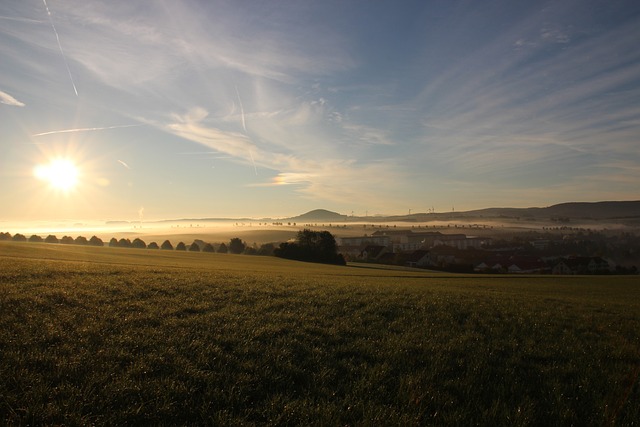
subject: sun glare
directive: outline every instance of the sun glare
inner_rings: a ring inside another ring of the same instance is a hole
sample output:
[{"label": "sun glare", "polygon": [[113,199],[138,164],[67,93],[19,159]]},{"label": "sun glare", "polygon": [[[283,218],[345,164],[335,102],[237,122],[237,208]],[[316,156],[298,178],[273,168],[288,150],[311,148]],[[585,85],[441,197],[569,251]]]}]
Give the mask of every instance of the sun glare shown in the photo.
[{"label": "sun glare", "polygon": [[47,183],[52,187],[57,190],[68,192],[72,190],[77,186],[79,173],[77,168],[73,162],[67,159],[54,159],[49,164],[36,166],[34,173],[35,177]]}]

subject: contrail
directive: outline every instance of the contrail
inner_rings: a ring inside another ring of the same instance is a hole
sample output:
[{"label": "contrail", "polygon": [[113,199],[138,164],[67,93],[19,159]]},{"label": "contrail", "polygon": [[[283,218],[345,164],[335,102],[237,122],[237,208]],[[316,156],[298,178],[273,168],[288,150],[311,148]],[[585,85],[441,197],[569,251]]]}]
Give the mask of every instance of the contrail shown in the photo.
[{"label": "contrail", "polygon": [[32,135],[32,137],[36,137],[54,134],[66,133],[81,132],[95,131],[104,130],[124,128],[143,126],[143,124],[132,124],[130,125],[118,125],[106,127],[82,128],[61,130],[45,132]]},{"label": "contrail", "polygon": [[254,169],[256,177],[258,175],[257,170],[257,168],[253,157],[252,152],[250,149],[249,152],[250,156]]},{"label": "contrail", "polygon": [[68,74],[76,96],[78,96],[78,92],[72,76],[72,74],[62,47],[58,33],[56,29],[49,9],[46,0],[43,0],[51,25],[56,37],[59,48],[68,72]]},{"label": "contrail", "polygon": [[20,22],[35,23],[40,23],[44,22],[42,20],[38,20],[26,18],[18,17],[0,16],[0,20],[7,20]]},{"label": "contrail", "polygon": [[[238,89],[237,85],[234,84],[236,92],[240,107],[242,127],[243,127],[245,133],[247,133],[247,131],[245,119],[245,115],[243,106]],[[249,152],[252,164],[254,168],[254,171],[256,176],[258,175],[257,170],[257,169],[253,156],[251,149]]]},{"label": "contrail", "polygon": [[243,105],[240,96],[237,86],[236,84],[235,87],[235,88],[239,103],[241,112],[241,119],[243,128],[246,134],[247,130],[245,120],[245,115]]}]

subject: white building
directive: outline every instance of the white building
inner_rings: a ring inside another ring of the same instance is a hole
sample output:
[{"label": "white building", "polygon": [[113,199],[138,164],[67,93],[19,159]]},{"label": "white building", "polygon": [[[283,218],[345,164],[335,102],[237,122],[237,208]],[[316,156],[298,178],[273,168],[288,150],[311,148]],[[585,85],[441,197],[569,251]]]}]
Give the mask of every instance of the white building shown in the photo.
[{"label": "white building", "polygon": [[370,235],[372,236],[364,235],[366,236],[350,237],[337,237],[336,242],[338,246],[358,247],[363,246],[361,247],[372,245],[389,247],[391,244],[391,240],[389,236],[383,235]]},{"label": "white building", "polygon": [[453,247],[463,250],[473,248],[478,249],[483,246],[491,243],[491,239],[482,237],[468,237],[463,234],[455,234],[453,235],[443,235],[439,238],[434,240],[433,246],[439,246],[441,245]]}]

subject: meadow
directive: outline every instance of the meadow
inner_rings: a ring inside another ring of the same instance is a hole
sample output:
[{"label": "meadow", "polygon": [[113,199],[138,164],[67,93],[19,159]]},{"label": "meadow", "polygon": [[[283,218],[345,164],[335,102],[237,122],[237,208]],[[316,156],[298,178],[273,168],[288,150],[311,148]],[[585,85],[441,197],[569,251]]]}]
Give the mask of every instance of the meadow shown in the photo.
[{"label": "meadow", "polygon": [[472,276],[358,266],[341,267],[295,262],[271,257],[6,242],[0,244],[0,424],[11,425],[480,425],[538,426],[561,425],[639,425],[640,417],[640,283],[638,276]]}]

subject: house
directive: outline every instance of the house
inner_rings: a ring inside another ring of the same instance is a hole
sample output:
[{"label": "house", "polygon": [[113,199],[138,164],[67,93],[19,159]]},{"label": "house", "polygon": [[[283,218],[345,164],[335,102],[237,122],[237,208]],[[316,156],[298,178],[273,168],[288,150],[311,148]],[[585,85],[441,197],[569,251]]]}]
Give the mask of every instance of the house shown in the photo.
[{"label": "house", "polygon": [[479,272],[506,272],[509,264],[509,257],[503,256],[499,254],[497,255],[493,255],[475,264],[474,271]]},{"label": "house", "polygon": [[429,265],[429,261],[430,259],[429,255],[429,251],[423,250],[417,250],[410,254],[406,261],[406,265],[410,267],[424,267]]},{"label": "house", "polygon": [[451,265],[456,264],[460,261],[459,256],[459,250],[454,247],[446,246],[437,246],[431,249],[430,248],[427,264],[428,265],[436,267],[446,267]]},{"label": "house", "polygon": [[394,243],[400,240],[400,238],[408,234],[412,234],[412,230],[394,229],[389,229],[385,230],[379,230],[372,233],[373,236],[389,236]]},{"label": "house", "polygon": [[537,274],[541,274],[549,271],[547,264],[540,258],[533,256],[514,255],[502,254],[492,254],[491,256],[479,262],[474,262],[474,271],[479,272],[521,273]]},{"label": "house", "polygon": [[541,274],[547,271],[548,269],[547,265],[543,261],[539,260],[514,260],[507,268],[508,273],[517,273],[521,274],[525,273],[532,274]]},{"label": "house", "polygon": [[550,244],[550,240],[546,239],[537,239],[529,242],[532,247],[538,250],[544,250],[548,248]]},{"label": "house", "polygon": [[552,269],[552,274],[560,275],[564,275],[577,274],[569,264],[566,260],[561,259]]},{"label": "house", "polygon": [[392,230],[378,230],[369,237],[372,244],[383,244],[381,243],[373,242],[372,238],[388,237],[394,252],[409,252],[421,249],[429,249],[433,247],[443,245],[461,249],[481,248],[481,247],[491,243],[492,239],[487,237],[469,237],[463,234],[444,234],[440,232],[432,231]]},{"label": "house", "polygon": [[426,249],[431,247],[435,238],[442,235],[440,232],[415,232],[411,230],[380,230],[373,233],[373,235],[383,236],[389,236],[394,252],[408,252],[420,249]]},{"label": "house", "polygon": [[611,266],[607,261],[600,257],[570,257],[566,258],[561,258],[558,262],[552,269],[552,274],[608,274],[611,270]]},{"label": "house", "polygon": [[370,235],[372,236],[364,235],[366,236],[350,237],[340,237],[336,238],[336,242],[338,246],[354,247],[364,247],[368,245],[376,245],[388,247],[391,243],[390,237],[385,235]]},{"label": "house", "polygon": [[359,258],[364,260],[371,261],[377,261],[383,254],[387,252],[387,247],[379,245],[368,245],[360,252]]},{"label": "house", "polygon": [[552,272],[554,274],[588,274],[589,257],[569,257],[567,258],[563,258],[553,267]]},{"label": "house", "polygon": [[491,270],[491,267],[486,262],[482,261],[481,262],[475,265],[474,267],[474,271],[477,272],[487,272]]},{"label": "house", "polygon": [[474,248],[478,249],[482,247],[491,243],[492,239],[485,237],[468,237],[463,234],[449,234],[451,235],[444,234],[435,239],[434,238],[433,246],[437,246],[442,245],[453,247],[463,250]]},{"label": "house", "polygon": [[362,251],[362,246],[358,245],[355,246],[351,245],[342,245],[338,247],[338,253],[342,254],[347,260],[352,260],[357,259],[360,255]]},{"label": "house", "polygon": [[611,268],[610,263],[600,257],[591,257],[591,258],[587,266],[587,270],[588,270],[590,274],[605,274],[611,272]]},{"label": "house", "polygon": [[389,236],[378,235],[374,236],[363,235],[365,236],[351,237],[337,237],[336,241],[338,248],[338,252],[348,259],[353,260],[362,258],[362,251],[369,246],[375,246],[390,247],[390,240]]},{"label": "house", "polygon": [[394,244],[394,249],[402,251],[412,251],[420,249],[428,249],[434,246],[434,241],[443,234],[439,232],[410,232],[401,237],[399,242]]},{"label": "house", "polygon": [[385,252],[379,256],[376,261],[381,264],[392,265],[396,264],[397,262],[397,254],[396,254],[392,252]]}]

